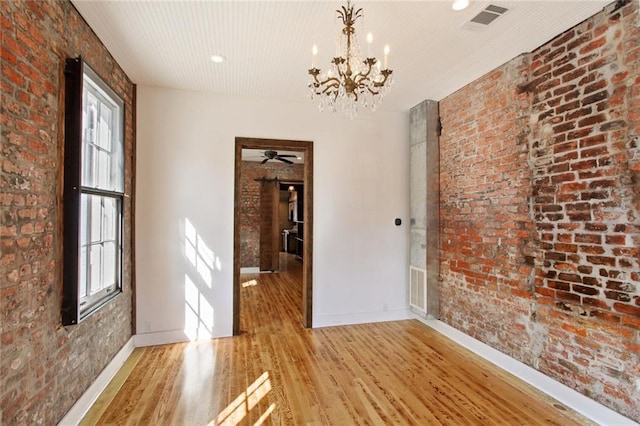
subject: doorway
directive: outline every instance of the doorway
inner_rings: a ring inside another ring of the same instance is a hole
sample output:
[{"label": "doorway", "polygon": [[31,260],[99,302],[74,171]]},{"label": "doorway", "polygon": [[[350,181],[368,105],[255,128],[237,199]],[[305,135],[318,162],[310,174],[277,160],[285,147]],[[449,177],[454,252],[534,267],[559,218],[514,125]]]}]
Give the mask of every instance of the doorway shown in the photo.
[{"label": "doorway", "polygon": [[304,164],[303,181],[304,189],[302,207],[302,220],[304,224],[301,236],[301,249],[304,253],[302,260],[302,298],[300,302],[302,307],[302,318],[303,326],[308,328],[312,327],[313,287],[312,283],[313,237],[313,143],[309,141],[298,141],[271,139],[264,139],[236,137],[235,142],[235,172],[234,195],[234,261],[233,284],[233,335],[240,335],[240,306],[241,284],[240,275],[241,261],[240,257],[241,247],[240,221],[241,189],[242,153],[243,149],[258,149],[266,152],[279,150],[286,151],[296,151],[304,154]]}]

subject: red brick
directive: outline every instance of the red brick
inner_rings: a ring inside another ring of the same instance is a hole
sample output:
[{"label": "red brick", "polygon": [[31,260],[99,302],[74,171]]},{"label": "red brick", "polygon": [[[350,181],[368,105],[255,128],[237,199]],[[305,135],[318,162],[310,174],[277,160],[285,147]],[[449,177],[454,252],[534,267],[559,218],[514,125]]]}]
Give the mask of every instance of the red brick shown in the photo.
[{"label": "red brick", "polygon": [[562,325],[563,329],[573,334],[580,335],[578,336],[586,337],[587,335],[587,330],[583,327],[577,327],[566,323]]},{"label": "red brick", "polygon": [[598,70],[608,65],[616,62],[618,58],[616,54],[614,53],[603,57],[601,57],[588,65],[587,68],[589,71]]},{"label": "red brick", "polygon": [[[578,249],[578,246],[574,244],[558,243],[554,244],[554,248],[557,252],[564,253],[577,253]],[[564,258],[561,259],[564,260]]]},{"label": "red brick", "polygon": [[597,310],[592,311],[592,316],[599,319],[606,321],[610,323],[617,324],[621,323],[621,319],[620,315],[617,315],[607,311]]},{"label": "red brick", "polygon": [[622,234],[617,234],[619,235],[607,235],[605,236],[605,240],[606,244],[619,245],[625,245],[626,243],[626,235]]},{"label": "red brick", "polygon": [[602,309],[608,309],[608,304],[599,298],[583,297],[582,300],[583,304],[587,305],[589,307],[594,307]]},{"label": "red brick", "polygon": [[609,93],[605,90],[604,90],[582,98],[581,104],[582,106],[589,105],[607,98]]},{"label": "red brick", "polygon": [[606,155],[610,152],[606,146],[602,146],[600,147],[582,149],[580,152],[580,157],[583,158],[588,158],[599,157],[605,155]]},{"label": "red brick", "polygon": [[618,84],[625,81],[627,79],[628,73],[627,71],[623,71],[615,74],[611,77],[611,82],[615,84]]},{"label": "red brick", "polygon": [[[634,327],[632,328],[640,329],[640,315],[636,310],[635,314],[631,312],[631,315],[635,315],[633,317],[627,316],[622,316],[621,320],[621,324],[627,326]],[[640,353],[640,344],[635,345],[626,345],[628,350],[632,353]],[[628,306],[621,304],[620,305],[624,306],[622,309],[626,310]],[[627,311],[623,313],[628,313]]]},{"label": "red brick", "polygon": [[26,80],[23,75],[18,72],[11,67],[3,67],[3,75],[12,83],[21,88],[25,87]]},{"label": "red brick", "polygon": [[574,38],[575,36],[575,30],[571,29],[563,34],[552,41],[551,46],[554,47],[561,45]]},{"label": "red brick", "polygon": [[584,117],[592,113],[592,109],[591,107],[587,107],[578,110],[570,111],[572,112],[566,114],[565,119],[568,120],[572,120],[576,118]]},{"label": "red brick", "polygon": [[606,37],[602,37],[600,38],[592,41],[587,45],[581,48],[579,52],[580,54],[584,54],[588,53],[605,45],[606,41]]},{"label": "red brick", "polygon": [[567,51],[573,51],[579,46],[591,40],[592,38],[591,34],[587,32],[580,35],[567,44]]},{"label": "red brick", "polygon": [[[583,127],[583,128],[569,132],[567,135],[568,140],[569,139],[581,139],[586,137],[592,133],[594,128],[590,127],[585,128]],[[579,124],[583,126],[585,126],[583,124]]]},{"label": "red brick", "polygon": [[589,126],[606,121],[606,117],[602,114],[598,114],[596,115],[590,116],[578,121],[578,126],[580,127]]},{"label": "red brick", "polygon": [[562,83],[566,83],[572,81],[585,75],[587,71],[586,68],[582,67],[565,74],[562,78]]},{"label": "red brick", "polygon": [[616,186],[616,184],[615,180],[609,179],[601,179],[603,180],[599,180],[593,181],[589,183],[589,187],[590,189],[603,188],[611,188]]}]

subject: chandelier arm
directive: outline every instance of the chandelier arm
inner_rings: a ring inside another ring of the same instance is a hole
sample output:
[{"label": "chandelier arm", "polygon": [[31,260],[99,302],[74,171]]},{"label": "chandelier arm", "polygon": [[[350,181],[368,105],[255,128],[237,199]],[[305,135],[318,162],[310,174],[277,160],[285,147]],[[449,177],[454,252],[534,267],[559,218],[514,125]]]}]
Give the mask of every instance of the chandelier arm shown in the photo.
[{"label": "chandelier arm", "polygon": [[383,76],[383,80],[380,82],[374,82],[374,87],[383,87],[386,83],[389,77],[392,73],[394,71],[386,69],[384,70],[382,70],[381,73]]},{"label": "chandelier arm", "polygon": [[332,78],[327,78],[327,79],[321,82],[317,82],[320,86],[324,86],[328,84],[330,82],[332,82],[332,84],[329,84],[328,87],[333,87],[331,86],[339,87],[340,83],[340,80],[334,77],[330,77]]},{"label": "chandelier arm", "polygon": [[369,76],[373,66],[376,62],[375,58],[367,58],[367,60],[363,61],[367,66],[366,72],[362,72],[362,71],[358,73],[352,78],[355,83],[359,86],[364,85],[368,81],[373,81],[369,79]]},{"label": "chandelier arm", "polygon": [[[367,91],[373,95],[378,95],[381,93],[378,91],[373,90],[373,87],[376,87],[374,82],[368,78],[363,78],[358,82],[357,89],[358,87],[360,93],[363,93]],[[374,86],[371,85],[371,83],[374,83]]]},{"label": "chandelier arm", "polygon": [[378,91],[374,91],[371,87],[367,87],[367,90],[373,95],[378,95],[381,93]]},{"label": "chandelier arm", "polygon": [[361,76],[362,79],[367,79],[370,74],[372,70],[372,68],[375,63],[375,59],[371,60],[373,58],[368,58],[367,60],[363,61],[367,66],[367,68],[366,73],[360,72],[355,76]]},{"label": "chandelier arm", "polygon": [[336,89],[340,86],[336,84],[332,84],[324,88],[319,94],[327,94],[336,93],[336,97],[337,96],[338,90]]},{"label": "chandelier arm", "polygon": [[327,83],[332,82],[334,82],[327,87],[339,87],[340,83],[340,79],[333,77],[327,78],[326,80],[322,81],[319,80],[318,77],[320,70],[316,68],[309,70],[309,74],[312,76],[314,81],[313,86],[317,88],[327,85]]},{"label": "chandelier arm", "polygon": [[320,83],[317,77],[318,77],[320,70],[317,68],[313,68],[308,70],[309,74],[313,77],[314,82],[312,83],[316,86]]}]

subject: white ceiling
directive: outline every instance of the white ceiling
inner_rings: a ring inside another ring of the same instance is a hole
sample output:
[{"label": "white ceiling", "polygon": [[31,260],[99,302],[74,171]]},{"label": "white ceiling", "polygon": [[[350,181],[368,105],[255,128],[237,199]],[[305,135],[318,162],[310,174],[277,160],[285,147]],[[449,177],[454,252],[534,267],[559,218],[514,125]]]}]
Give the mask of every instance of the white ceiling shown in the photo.
[{"label": "white ceiling", "polygon": [[[315,43],[319,47],[318,68],[326,68],[335,49],[335,40],[342,27],[334,10],[346,3],[335,1],[212,1],[132,1],[71,0],[76,7],[135,84],[212,92],[228,95],[308,102],[308,70],[311,66],[311,46]],[[395,83],[380,109],[405,111],[426,99],[439,100],[519,54],[530,51],[602,9],[610,0],[561,0],[545,1],[501,0],[489,1],[471,0],[471,6],[457,13],[450,8],[453,0],[397,1],[360,1],[354,4],[364,9],[364,18],[357,21],[356,29],[362,46],[367,31],[374,34],[374,53],[380,60],[384,43],[390,44],[389,67],[394,70]],[[460,28],[490,3],[510,9],[482,32]],[[221,64],[214,64],[209,58],[216,53],[224,55],[228,60]]]}]

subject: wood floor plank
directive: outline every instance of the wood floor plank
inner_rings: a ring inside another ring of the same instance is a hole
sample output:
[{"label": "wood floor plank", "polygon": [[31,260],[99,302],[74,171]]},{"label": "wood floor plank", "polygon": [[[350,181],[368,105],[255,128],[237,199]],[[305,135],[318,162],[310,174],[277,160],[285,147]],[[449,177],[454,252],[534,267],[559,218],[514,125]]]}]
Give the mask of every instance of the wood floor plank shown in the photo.
[{"label": "wood floor plank", "polygon": [[280,273],[242,275],[240,336],[134,350],[135,358],[99,399],[83,421],[82,425],[254,425],[258,424],[307,425],[583,425],[591,423],[566,407],[415,320],[325,328],[310,330],[302,328],[302,288],[301,265],[290,256],[282,254]]},{"label": "wood floor plank", "polygon": [[99,421],[98,420],[107,409],[109,405],[128,377],[131,372],[145,352],[145,348],[136,348],[129,357],[101,395],[99,399],[95,402],[91,409],[84,417],[78,426],[83,426],[95,424]]}]

